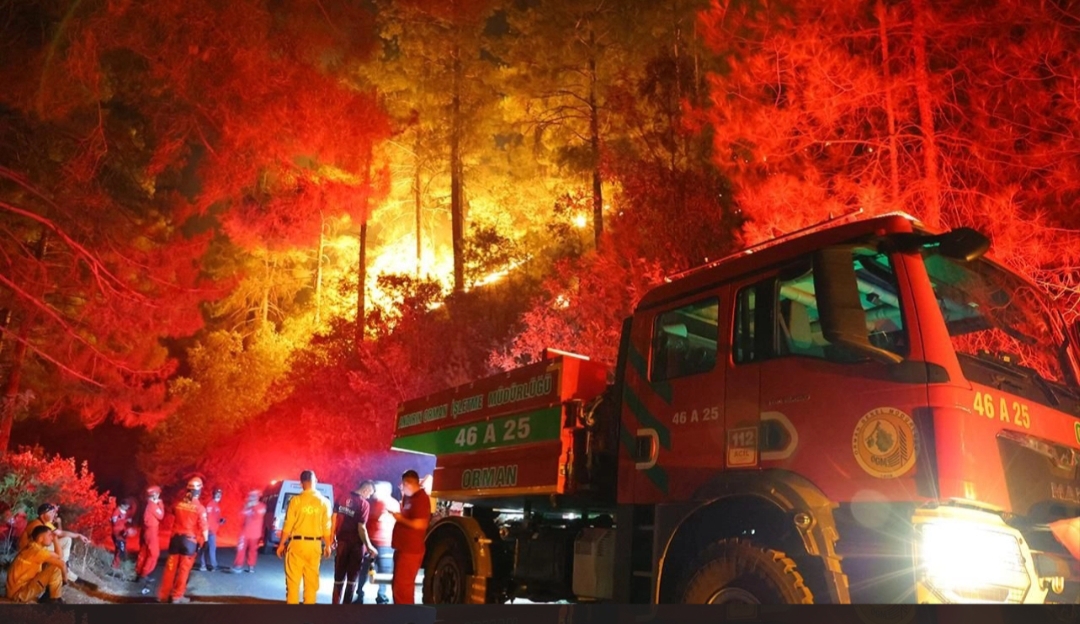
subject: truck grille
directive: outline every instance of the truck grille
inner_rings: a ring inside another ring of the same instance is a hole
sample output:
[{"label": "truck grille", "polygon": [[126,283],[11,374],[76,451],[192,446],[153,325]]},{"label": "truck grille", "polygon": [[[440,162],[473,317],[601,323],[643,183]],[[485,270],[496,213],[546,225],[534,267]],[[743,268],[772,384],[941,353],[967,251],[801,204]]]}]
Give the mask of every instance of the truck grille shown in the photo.
[{"label": "truck grille", "polygon": [[1051,522],[1080,516],[1080,453],[1071,448],[1018,432],[1004,431],[998,435],[998,445],[1012,511],[1015,515],[1008,523],[1019,530],[1033,552],[1036,574],[1043,580],[1057,577],[1065,582],[1059,591],[1050,591],[1046,601],[1072,603],[1080,600],[1080,565],[1053,536],[1048,526]]},{"label": "truck grille", "polygon": [[1068,447],[1017,432],[1005,431],[998,435],[998,445],[1012,512],[1034,523],[1048,523],[1058,519],[1071,518],[1080,515],[1080,453]]}]

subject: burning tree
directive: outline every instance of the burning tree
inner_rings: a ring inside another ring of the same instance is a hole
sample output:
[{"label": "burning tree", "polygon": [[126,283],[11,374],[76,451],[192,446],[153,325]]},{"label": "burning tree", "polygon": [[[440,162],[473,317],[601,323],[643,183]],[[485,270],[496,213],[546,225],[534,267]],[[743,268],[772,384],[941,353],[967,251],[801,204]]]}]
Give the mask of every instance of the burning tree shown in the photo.
[{"label": "burning tree", "polygon": [[202,318],[189,312],[201,301],[217,294],[200,276],[198,263],[209,241],[206,236],[187,237],[179,227],[188,213],[173,179],[161,177],[148,146],[155,144],[143,117],[116,101],[79,98],[69,82],[42,85],[40,76],[66,38],[45,39],[28,24],[60,22],[62,8],[50,2],[15,6],[3,38],[10,63],[1,69],[6,88],[0,115],[0,304],[0,370],[4,384],[0,434],[0,452],[7,450],[12,423],[17,416],[49,417],[65,409],[75,410],[89,427],[111,418],[124,425],[152,425],[176,408],[166,393],[166,381],[177,367],[160,338],[189,336],[201,327]]},{"label": "burning tree", "polygon": [[973,7],[961,2],[934,3],[851,0],[826,4],[796,0],[775,4],[717,0],[702,17],[702,35],[727,68],[710,74],[712,103],[702,114],[714,133],[714,162],[734,179],[737,202],[748,219],[748,242],[755,242],[858,207],[872,213],[903,209],[934,227],[976,225],[993,239],[997,257],[1050,289],[1071,318],[1080,313],[1080,250],[1075,232],[1080,224],[1070,206],[1076,201],[1080,143],[1077,139],[1079,66],[1075,17],[1046,5],[1000,0]]}]

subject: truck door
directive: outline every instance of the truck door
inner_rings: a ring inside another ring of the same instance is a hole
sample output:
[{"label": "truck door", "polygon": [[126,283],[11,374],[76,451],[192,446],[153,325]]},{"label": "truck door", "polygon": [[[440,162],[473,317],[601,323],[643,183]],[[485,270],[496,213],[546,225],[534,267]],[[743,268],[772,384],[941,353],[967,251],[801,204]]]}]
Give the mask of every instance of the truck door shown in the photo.
[{"label": "truck door", "polygon": [[756,469],[760,462],[759,450],[760,420],[759,400],[760,392],[760,366],[753,364],[761,359],[760,355],[763,348],[761,332],[755,329],[766,327],[772,322],[770,306],[758,304],[769,301],[772,281],[760,275],[734,283],[731,291],[735,293],[730,334],[731,346],[726,370],[725,419],[726,438],[722,455],[722,467],[728,469]]},{"label": "truck door", "polygon": [[[760,467],[783,468],[800,473],[843,502],[859,497],[879,501],[908,499],[912,491],[918,433],[913,422],[914,410],[926,402],[925,379],[905,379],[889,364],[868,359],[826,341],[819,326],[812,264],[809,255],[741,287],[735,294],[736,306],[732,381],[745,396],[753,393],[752,378],[757,377]],[[910,328],[906,327],[901,284],[888,255],[866,248],[853,254],[869,340],[876,346],[904,357],[909,354]],[[729,386],[729,426],[740,428],[747,419],[748,404]],[[740,317],[739,305],[753,307],[753,326]]]},{"label": "truck door", "polygon": [[642,318],[632,340],[634,352],[645,355],[630,363],[634,372],[627,376],[623,403],[624,431],[634,437],[636,457],[631,480],[632,499],[638,503],[653,503],[688,497],[706,478],[723,444],[724,368],[722,364],[726,355],[720,350],[719,317],[724,289],[716,289],[667,304]]},{"label": "truck door", "polygon": [[[919,490],[919,450],[931,432],[918,428],[927,399],[926,367],[905,359],[905,366],[870,357],[824,339],[818,319],[818,308],[813,263],[807,256],[784,267],[761,288],[771,296],[756,302],[769,307],[773,322],[755,329],[767,332],[755,343],[762,349],[748,365],[757,368],[760,376],[760,467],[786,470],[807,479],[840,506],[833,512],[842,538],[837,545],[855,602],[898,602],[910,586],[909,572],[897,563],[910,555],[910,544],[903,539],[913,497]],[[911,346],[917,335],[906,276],[890,255],[871,248],[857,248],[851,252],[859,301],[865,318],[866,338],[873,346],[902,358],[916,357]]]}]

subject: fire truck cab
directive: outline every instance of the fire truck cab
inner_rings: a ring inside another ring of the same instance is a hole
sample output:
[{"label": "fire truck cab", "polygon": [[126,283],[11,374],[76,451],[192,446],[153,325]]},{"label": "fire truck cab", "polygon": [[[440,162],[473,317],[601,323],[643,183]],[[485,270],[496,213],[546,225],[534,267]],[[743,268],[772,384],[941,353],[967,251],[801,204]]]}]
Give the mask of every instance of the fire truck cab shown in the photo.
[{"label": "fire truck cab", "polygon": [[645,295],[625,323],[613,382],[597,362],[553,351],[529,366],[407,402],[400,407],[393,448],[436,455],[433,495],[463,505],[463,515],[440,518],[429,528],[425,564],[425,602],[498,602],[514,596],[545,600],[681,603],[740,602],[777,603],[1080,603],[1080,368],[1077,325],[1068,326],[1037,287],[988,257],[989,240],[967,227],[936,235],[907,215],[892,214],[803,230],[674,277]]}]

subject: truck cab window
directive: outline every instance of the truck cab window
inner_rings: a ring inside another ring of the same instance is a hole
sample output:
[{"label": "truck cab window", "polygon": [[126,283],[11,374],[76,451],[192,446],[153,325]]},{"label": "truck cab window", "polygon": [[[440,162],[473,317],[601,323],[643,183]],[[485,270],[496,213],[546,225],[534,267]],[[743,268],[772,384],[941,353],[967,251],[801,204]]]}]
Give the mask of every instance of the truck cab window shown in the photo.
[{"label": "truck cab window", "polygon": [[[1049,317],[1052,306],[1045,296],[1022,278],[984,258],[969,263],[947,258],[932,248],[922,252],[926,268],[941,312],[956,352],[962,356],[961,365],[983,378],[970,367],[983,355],[995,354],[1011,366],[1033,370],[1049,381],[1060,383],[1066,379],[1058,358],[1059,346]],[[1042,392],[1034,391],[1033,398]]]},{"label": "truck cab window", "polygon": [[[736,297],[735,324],[733,335],[733,355],[736,363],[752,362],[772,357],[801,356],[840,362],[858,361],[859,356],[837,345],[830,344],[822,334],[815,292],[813,270],[809,262],[803,261],[787,272],[741,289]],[[858,282],[863,310],[866,314],[867,336],[872,345],[903,355],[907,354],[907,345],[894,271],[888,255],[867,249],[857,249],[852,258]],[[762,320],[776,319],[767,325]],[[771,336],[760,333],[770,330]]]},{"label": "truck cab window", "polygon": [[708,372],[714,368],[717,356],[718,338],[717,320],[719,305],[718,298],[713,297],[660,314],[655,320],[652,343],[650,381],[665,380]]},{"label": "truck cab window", "polygon": [[757,361],[770,357],[771,351],[766,345],[771,334],[768,330],[770,324],[769,320],[773,310],[772,293],[774,289],[775,278],[771,278],[741,289],[736,296],[732,352],[735,363],[745,363]]}]

